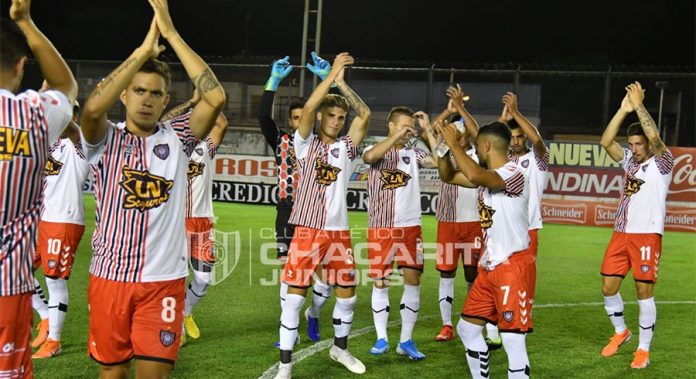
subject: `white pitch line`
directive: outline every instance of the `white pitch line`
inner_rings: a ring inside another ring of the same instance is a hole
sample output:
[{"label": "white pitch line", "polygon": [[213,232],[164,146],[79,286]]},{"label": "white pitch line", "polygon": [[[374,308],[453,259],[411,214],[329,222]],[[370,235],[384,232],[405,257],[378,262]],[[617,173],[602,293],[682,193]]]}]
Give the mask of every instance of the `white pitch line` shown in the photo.
[{"label": "white pitch line", "polygon": [[[326,339],[293,354],[293,366],[306,358],[329,348],[333,343],[333,339]],[[595,306],[604,305],[604,302],[582,302],[578,303],[557,303],[533,305],[533,309],[538,308],[563,308],[574,307]],[[279,362],[277,362],[267,369],[258,379],[265,379],[274,378],[278,371]],[[364,335],[374,330],[374,326],[369,326],[353,331],[348,338],[350,339]],[[683,301],[657,301],[656,305],[669,305],[692,304],[696,304],[696,301],[689,300]],[[388,323],[388,326],[395,326],[400,324],[401,320],[394,320]],[[429,319],[435,317],[435,315],[421,317],[420,319]],[[635,302],[624,302],[625,305],[635,305]]]}]

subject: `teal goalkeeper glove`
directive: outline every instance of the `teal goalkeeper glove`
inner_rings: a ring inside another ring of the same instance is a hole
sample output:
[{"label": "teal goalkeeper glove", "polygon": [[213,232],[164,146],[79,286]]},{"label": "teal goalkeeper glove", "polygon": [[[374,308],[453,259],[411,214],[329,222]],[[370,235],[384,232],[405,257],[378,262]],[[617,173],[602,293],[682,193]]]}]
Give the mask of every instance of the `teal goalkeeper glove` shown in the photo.
[{"label": "teal goalkeeper glove", "polygon": [[293,68],[289,62],[289,56],[286,56],[285,58],[275,61],[272,66],[271,75],[268,80],[265,86],[265,90],[272,91],[276,91],[280,83],[290,72]]},{"label": "teal goalkeeper glove", "polygon": [[315,52],[311,52],[311,56],[313,60],[314,65],[307,63],[306,67],[315,75],[319,77],[322,81],[326,79],[331,69],[331,64],[326,60],[318,56]]}]

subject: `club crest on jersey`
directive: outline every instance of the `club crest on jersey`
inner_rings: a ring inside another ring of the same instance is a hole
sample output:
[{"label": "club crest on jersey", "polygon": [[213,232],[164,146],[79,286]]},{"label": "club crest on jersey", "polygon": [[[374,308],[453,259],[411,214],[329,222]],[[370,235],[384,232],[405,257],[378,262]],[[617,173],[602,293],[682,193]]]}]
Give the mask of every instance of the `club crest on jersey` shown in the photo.
[{"label": "club crest on jersey", "polygon": [[154,154],[159,158],[164,161],[168,157],[170,152],[169,145],[167,144],[159,144],[161,145],[156,145],[153,150]]},{"label": "club crest on jersey", "polygon": [[57,175],[59,174],[64,164],[51,156],[50,157],[49,155],[44,168],[44,174],[48,176],[52,176]]},{"label": "club crest on jersey", "polygon": [[529,166],[529,159],[525,159],[525,160],[521,162],[521,166],[525,168],[528,168]]},{"label": "club crest on jersey", "polygon": [[643,165],[641,168],[643,172],[646,172],[648,168],[648,165]]},{"label": "club crest on jersey", "polygon": [[645,274],[649,272],[650,271],[650,267],[651,266],[643,264],[645,265],[641,265],[641,272]]},{"label": "club crest on jersey", "polygon": [[160,333],[160,342],[161,342],[163,346],[167,347],[171,346],[174,342],[176,338],[176,333],[169,331],[161,330]]},{"label": "club crest on jersey", "polygon": [[380,171],[381,177],[378,179],[383,183],[382,188],[386,190],[393,189],[406,186],[411,178],[409,174],[397,169],[393,170],[391,169],[381,169]]},{"label": "club crest on jersey", "polygon": [[122,171],[123,179],[119,184],[127,193],[124,198],[124,209],[137,209],[142,212],[158,207],[169,199],[169,192],[173,186],[173,181],[164,178],[150,173],[146,171],[135,170],[125,166]]},{"label": "club crest on jersey", "polygon": [[341,170],[340,168],[335,167],[323,162],[317,158],[315,167],[316,173],[316,180],[318,184],[327,186],[330,185],[337,180],[337,177]]},{"label": "club crest on jersey", "polygon": [[480,223],[482,229],[487,229],[491,227],[493,222],[492,217],[496,211],[491,207],[486,205],[482,200],[478,200],[478,208],[480,216]]},{"label": "club crest on jersey", "polygon": [[48,260],[48,264],[47,265],[49,269],[54,269],[56,266],[56,261],[51,259],[52,260]]},{"label": "club crest on jersey", "polygon": [[408,156],[404,156],[403,158],[402,156],[402,160],[406,165],[410,164],[410,157]]},{"label": "club crest on jersey", "polygon": [[505,321],[510,322],[513,320],[514,316],[514,312],[512,311],[504,311],[502,315],[505,320]]},{"label": "club crest on jersey", "polygon": [[204,155],[204,151],[202,147],[196,147],[195,149],[195,153],[199,155],[199,156],[203,156]]},{"label": "club crest on jersey", "polygon": [[335,148],[331,150],[331,153],[334,158],[338,158],[339,156],[339,149],[337,148]]},{"label": "club crest on jersey", "polygon": [[641,179],[629,177],[627,175],[624,185],[624,195],[628,196],[632,196],[633,195],[639,191],[641,186],[645,183],[645,181]]},{"label": "club crest on jersey", "polygon": [[0,161],[11,161],[14,156],[32,157],[29,141],[29,135],[28,131],[2,126],[0,126]]},{"label": "club crest on jersey", "polygon": [[195,177],[202,175],[205,165],[204,163],[197,162],[193,161],[189,161],[187,176],[189,180]]}]

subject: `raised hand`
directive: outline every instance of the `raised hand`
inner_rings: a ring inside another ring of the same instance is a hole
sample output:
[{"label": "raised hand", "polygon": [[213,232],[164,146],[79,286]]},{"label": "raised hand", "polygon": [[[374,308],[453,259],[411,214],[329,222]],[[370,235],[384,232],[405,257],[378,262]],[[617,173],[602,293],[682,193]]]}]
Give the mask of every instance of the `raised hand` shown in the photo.
[{"label": "raised hand", "polygon": [[17,22],[25,20],[30,20],[31,18],[30,14],[31,0],[12,0],[12,4],[10,8],[10,17],[13,21]]},{"label": "raised hand", "polygon": [[343,82],[344,70],[346,66],[354,63],[354,58],[347,53],[348,52],[344,52],[337,55],[331,68],[329,74],[337,84],[341,83]]},{"label": "raised hand", "polygon": [[512,116],[508,110],[507,106],[504,106],[500,117],[499,120],[500,121],[506,123],[510,122],[514,117]]},{"label": "raised hand", "polygon": [[515,94],[511,92],[506,92],[502,99],[503,104],[505,104],[505,107],[510,115],[512,115],[519,112],[517,99],[516,94]]},{"label": "raised hand", "polygon": [[450,106],[456,111],[464,108],[464,102],[469,101],[469,96],[465,95],[459,84],[454,87],[449,87],[446,92],[448,97],[450,98],[450,103],[448,103],[448,110]]},{"label": "raised hand", "polygon": [[308,63],[307,62],[306,66],[314,75],[318,76],[321,80],[325,80],[331,70],[331,66],[330,62],[318,56],[315,52],[311,52],[311,56],[314,64]]},{"label": "raised hand", "polygon": [[152,59],[156,58],[161,52],[165,50],[165,46],[159,44],[159,38],[160,34],[157,23],[156,18],[153,18],[150,28],[143,42],[139,48],[147,57]]},{"label": "raised hand", "polygon": [[639,82],[635,81],[634,83],[629,84],[626,88],[628,97],[630,102],[634,109],[638,107],[642,104],[645,97],[645,91]]},{"label": "raised hand", "polygon": [[620,109],[625,113],[630,113],[636,110],[632,103],[629,97],[629,96],[628,92],[624,97],[621,103]]},{"label": "raised hand", "polygon": [[453,147],[458,145],[458,142],[461,137],[461,133],[453,123],[449,123],[448,125],[441,124],[436,126],[440,134],[442,135],[445,142],[448,146]]},{"label": "raised hand", "polygon": [[167,0],[148,0],[154,11],[157,24],[159,30],[162,35],[166,40],[176,35],[176,30],[173,24],[168,7]]},{"label": "raised hand", "polygon": [[289,62],[289,55],[281,59],[274,61],[272,67],[271,71],[271,75],[268,80],[266,84],[265,90],[276,91],[280,83],[290,72],[293,68]]}]

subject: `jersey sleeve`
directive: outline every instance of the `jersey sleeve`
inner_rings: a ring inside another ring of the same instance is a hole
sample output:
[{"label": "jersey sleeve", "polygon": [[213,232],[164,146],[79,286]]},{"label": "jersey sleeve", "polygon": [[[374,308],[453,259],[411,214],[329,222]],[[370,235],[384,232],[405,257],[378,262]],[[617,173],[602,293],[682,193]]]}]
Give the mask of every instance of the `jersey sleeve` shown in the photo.
[{"label": "jersey sleeve", "polygon": [[293,140],[293,146],[295,150],[296,158],[298,160],[304,159],[308,153],[308,149],[311,144],[316,136],[314,133],[310,134],[307,139],[303,139],[300,134],[298,130],[295,133]]},{"label": "jersey sleeve", "polygon": [[105,137],[100,141],[95,144],[91,144],[85,139],[81,129],[80,130],[80,136],[81,140],[80,143],[83,154],[85,159],[91,164],[96,164],[99,160],[104,151],[108,141],[112,140],[115,130],[115,125],[112,123],[107,121],[107,125],[106,130]]},{"label": "jersey sleeve", "polygon": [[548,169],[550,154],[549,149],[547,149],[545,153],[541,156],[537,155],[532,149],[536,164],[537,166],[540,171],[544,172],[548,171]]},{"label": "jersey sleeve", "polygon": [[344,136],[339,139],[344,142],[346,146],[348,156],[351,161],[355,159],[357,157],[358,153],[358,148],[354,143],[348,134]]},{"label": "jersey sleeve", "polygon": [[59,137],[62,133],[72,117],[72,105],[66,95],[59,91],[53,90],[49,90],[42,92],[38,92],[32,90],[22,93],[20,96],[25,98],[33,106],[41,105],[48,128],[49,138],[49,144],[53,144]]},{"label": "jersey sleeve", "polygon": [[210,136],[206,136],[205,142],[207,147],[209,158],[212,160],[216,154],[218,147],[212,140]]},{"label": "jersey sleeve", "polygon": [[623,148],[624,153],[623,158],[619,163],[624,170],[627,170],[632,158],[633,154],[631,150],[629,149]]},{"label": "jersey sleeve", "polygon": [[503,191],[507,196],[512,197],[517,197],[522,196],[524,190],[525,180],[524,176],[520,170],[518,170],[516,164],[509,162],[509,163],[495,170],[501,177],[505,181],[506,187]]},{"label": "jersey sleeve", "polygon": [[662,175],[666,175],[672,172],[674,165],[674,159],[672,154],[670,150],[666,150],[666,151],[661,158],[656,156],[655,157],[655,161],[659,171]]},{"label": "jersey sleeve", "polygon": [[164,123],[167,124],[175,131],[184,148],[184,151],[189,158],[196,146],[201,141],[191,133],[190,123],[191,109],[189,111]]},{"label": "jersey sleeve", "polygon": [[424,162],[426,159],[430,154],[426,151],[420,148],[415,147],[417,148],[414,148],[414,153],[415,153],[418,166],[422,167]]}]

